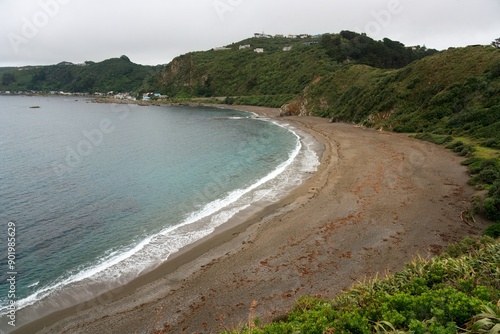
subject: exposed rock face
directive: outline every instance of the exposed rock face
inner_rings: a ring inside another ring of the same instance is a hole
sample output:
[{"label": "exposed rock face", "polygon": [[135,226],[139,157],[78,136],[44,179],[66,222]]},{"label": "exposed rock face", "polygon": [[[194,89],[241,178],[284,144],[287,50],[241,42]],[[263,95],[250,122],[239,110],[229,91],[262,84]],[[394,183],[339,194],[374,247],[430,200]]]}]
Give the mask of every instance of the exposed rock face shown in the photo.
[{"label": "exposed rock face", "polygon": [[[319,75],[316,79],[311,82],[311,84],[304,89],[300,97],[288,104],[283,105],[280,109],[280,117],[289,116],[309,116],[313,114],[313,109],[309,106],[309,102],[308,95],[310,87],[317,84],[321,81],[321,77]],[[321,109],[328,109],[328,104],[325,98],[321,98]]]},{"label": "exposed rock face", "polygon": [[308,100],[301,97],[288,104],[283,105],[280,109],[280,117],[291,116],[308,116],[312,114],[312,112],[307,108]]},{"label": "exposed rock face", "polygon": [[187,86],[191,87],[196,85],[195,74],[195,70],[196,70],[192,55],[191,54],[187,54],[173,59],[171,63],[166,66],[163,71],[161,77],[161,84],[167,86],[171,84],[175,84],[179,86]]}]

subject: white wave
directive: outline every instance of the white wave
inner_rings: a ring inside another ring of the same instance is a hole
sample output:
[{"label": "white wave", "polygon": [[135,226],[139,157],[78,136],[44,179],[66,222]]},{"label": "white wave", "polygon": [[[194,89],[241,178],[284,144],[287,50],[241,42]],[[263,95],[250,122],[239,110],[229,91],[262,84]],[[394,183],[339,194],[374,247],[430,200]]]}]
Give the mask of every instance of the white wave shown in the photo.
[{"label": "white wave", "polygon": [[248,117],[235,116],[231,116],[226,119],[233,120],[238,120],[250,118]]},{"label": "white wave", "polygon": [[30,288],[32,287],[39,286],[37,285],[41,282],[39,281],[36,282],[31,284],[26,287]]}]

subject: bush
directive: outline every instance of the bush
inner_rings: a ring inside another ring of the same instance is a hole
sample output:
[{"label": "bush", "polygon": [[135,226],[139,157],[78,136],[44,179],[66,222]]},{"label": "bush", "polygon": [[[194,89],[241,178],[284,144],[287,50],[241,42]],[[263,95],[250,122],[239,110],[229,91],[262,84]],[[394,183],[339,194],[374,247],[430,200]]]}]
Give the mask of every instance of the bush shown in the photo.
[{"label": "bush", "polygon": [[443,254],[432,260],[418,259],[407,265],[404,270],[383,280],[375,279],[356,286],[329,301],[312,298],[300,298],[293,311],[284,319],[261,328],[249,328],[239,333],[331,333],[379,333],[386,332],[397,333],[401,332],[426,333],[451,333],[464,332],[463,328],[483,310],[484,306],[497,302],[500,297],[498,278],[498,268],[500,264],[500,243],[490,238],[475,239],[468,237],[459,244],[451,245]]},{"label": "bush", "polygon": [[418,134],[414,137],[421,140],[422,140],[431,142],[440,145],[451,142],[453,139],[451,136],[435,134],[425,133],[421,133],[423,134]]},{"label": "bush", "polygon": [[483,207],[486,215],[489,218],[495,221],[500,221],[500,201],[496,198],[489,197],[485,199]]},{"label": "bush", "polygon": [[491,225],[485,230],[484,234],[487,236],[494,238],[499,238],[500,236],[500,223],[496,223]]},{"label": "bush", "polygon": [[460,150],[464,147],[464,143],[461,141],[456,141],[446,146],[446,148],[451,150],[455,152],[459,152],[459,150]]},{"label": "bush", "polygon": [[496,167],[490,165],[481,170],[479,174],[479,177],[482,182],[488,184],[492,184],[499,178],[500,174]]}]

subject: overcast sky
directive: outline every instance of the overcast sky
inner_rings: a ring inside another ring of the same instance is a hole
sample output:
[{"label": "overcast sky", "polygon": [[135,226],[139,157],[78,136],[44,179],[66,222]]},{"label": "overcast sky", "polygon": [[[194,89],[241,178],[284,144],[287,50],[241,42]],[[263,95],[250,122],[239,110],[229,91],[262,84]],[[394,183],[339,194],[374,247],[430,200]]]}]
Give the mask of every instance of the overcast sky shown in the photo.
[{"label": "overcast sky", "polygon": [[127,54],[134,63],[154,65],[167,63],[176,56],[191,51],[205,50],[239,41],[259,32],[268,34],[333,33],[345,30],[367,33],[370,37],[379,40],[385,37],[400,41],[408,46],[421,45],[438,49],[476,44],[488,44],[500,35],[500,0],[280,0],[145,0],[139,1],[119,0],[0,0],[0,66],[12,66],[53,64],[63,61],[80,63],[86,60],[98,61]]}]

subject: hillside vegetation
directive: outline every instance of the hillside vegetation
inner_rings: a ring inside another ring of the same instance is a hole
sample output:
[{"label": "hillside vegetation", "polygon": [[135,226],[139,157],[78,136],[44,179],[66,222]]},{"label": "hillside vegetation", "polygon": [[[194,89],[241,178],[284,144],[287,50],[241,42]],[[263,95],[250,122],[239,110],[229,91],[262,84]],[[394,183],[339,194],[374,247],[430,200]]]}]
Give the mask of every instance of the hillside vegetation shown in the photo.
[{"label": "hillside vegetation", "polygon": [[348,66],[321,78],[308,87],[297,102],[304,113],[322,116],[344,121],[362,122],[367,125],[387,128],[402,132],[429,132],[440,134],[462,135],[477,139],[486,146],[500,148],[500,50],[490,47],[477,46],[450,50],[417,61],[399,70],[386,70],[360,65]]},{"label": "hillside vegetation", "polygon": [[452,49],[416,61],[401,69],[391,70],[356,64],[344,67],[325,76],[320,77],[310,84],[296,100],[282,108],[284,114],[316,115],[330,118],[334,121],[342,121],[360,123],[368,126],[400,132],[417,133],[416,137],[422,139],[445,145],[458,154],[470,158],[463,163],[470,167],[470,172],[473,177],[470,182],[480,190],[488,190],[483,205],[481,199],[477,199],[474,213],[482,212],[495,221],[500,222],[500,114],[500,50],[492,47],[472,46],[471,47]]},{"label": "hillside vegetation", "polygon": [[[407,48],[403,44],[387,39],[377,42],[365,35],[344,31],[339,34],[326,34],[321,36],[304,38],[286,38],[282,37],[266,38],[251,38],[227,46],[223,49],[216,49],[204,52],[193,52],[178,57],[164,67],[157,79],[150,82],[154,89],[172,97],[195,97],[228,96],[235,98],[237,103],[256,104],[278,107],[294,98],[317,77],[327,75],[344,67],[347,63],[352,62],[394,68],[405,66],[411,62],[436,52],[425,48]],[[256,49],[263,49],[262,53],[255,52]],[[242,50],[241,46],[250,46]],[[283,48],[291,48],[286,52]]]},{"label": "hillside vegetation", "polygon": [[131,62],[127,56],[109,59],[98,63],[92,62],[87,62],[83,64],[77,65],[65,62],[56,65],[44,66],[33,66],[18,68],[6,68],[1,72],[0,91],[35,91],[42,92],[57,91],[87,93],[103,92],[105,93],[110,91],[119,92],[130,92],[139,89],[147,78],[154,74],[156,70],[154,67],[139,65]]}]

